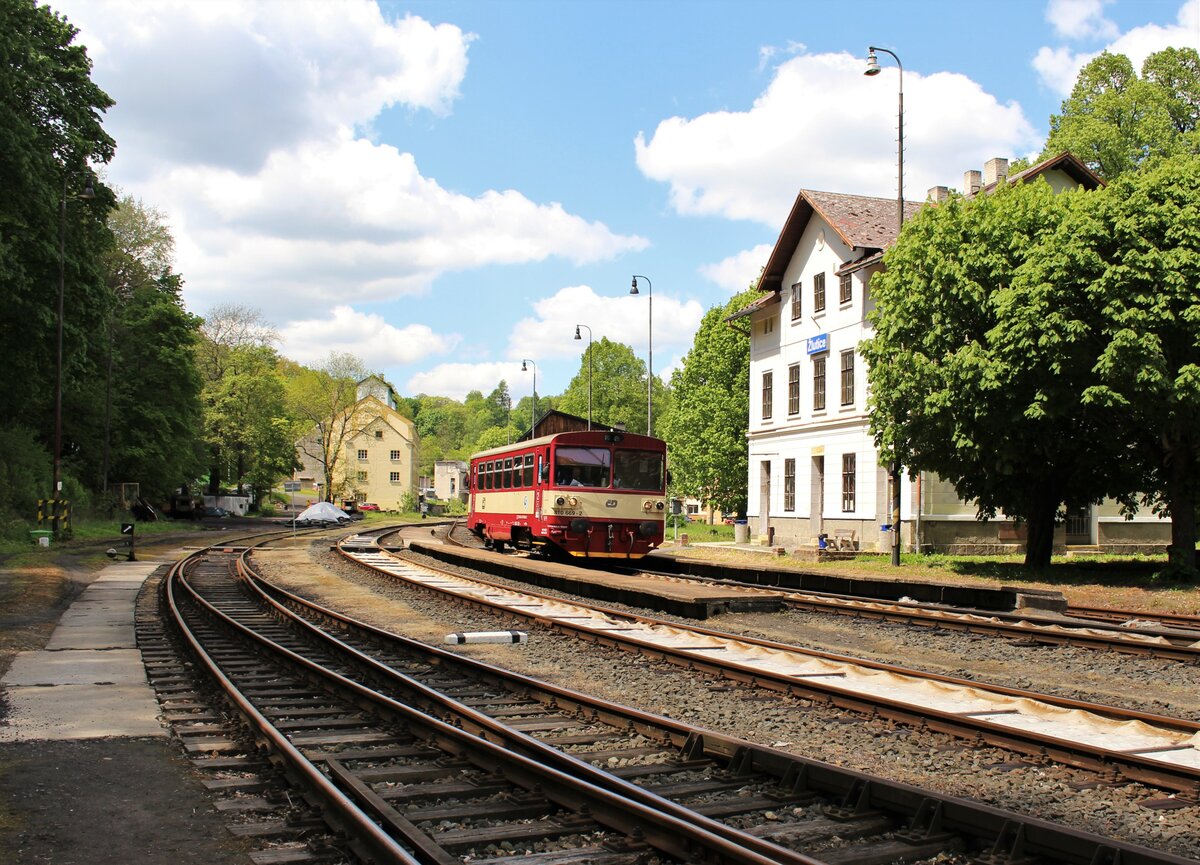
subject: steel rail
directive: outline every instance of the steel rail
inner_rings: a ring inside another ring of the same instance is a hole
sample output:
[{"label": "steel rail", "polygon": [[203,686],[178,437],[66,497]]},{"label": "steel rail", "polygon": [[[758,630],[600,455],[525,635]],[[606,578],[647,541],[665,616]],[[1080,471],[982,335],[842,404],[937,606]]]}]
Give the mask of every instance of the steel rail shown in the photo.
[{"label": "steel rail", "polygon": [[[867,791],[864,807],[896,813],[911,821],[934,807],[940,815],[940,830],[994,842],[1021,825],[1026,853],[1065,863],[1123,862],[1127,865],[1158,863],[1186,863],[1190,860],[1010,812],[983,804],[872,776],[635,709],[546,682],[384,630],[327,607],[274,584],[256,572],[245,553],[238,559],[244,577],[268,599],[294,615],[288,605],[330,621],[339,629],[360,631],[365,636],[435,661],[440,668],[461,668],[516,693],[539,692],[550,696],[554,704],[653,737],[664,737],[689,755],[712,754],[746,770],[753,769],[843,801],[853,797],[856,791]],[[481,735],[493,733],[498,725],[502,743],[512,747],[527,747],[531,743],[539,752],[549,747],[532,737],[508,727],[376,661],[385,673],[441,707],[446,707],[478,726]],[[589,776],[598,774],[618,782],[614,789],[621,793],[630,786],[656,807],[672,806],[694,819],[696,813],[552,748],[565,771],[585,770]],[[328,639],[341,643],[336,637],[307,622]]]},{"label": "steel rail", "polygon": [[224,673],[218,663],[210,656],[188,624],[175,596],[176,584],[185,585],[185,566],[198,560],[205,552],[201,552],[178,562],[172,567],[163,583],[167,602],[173,620],[190,649],[232,702],[236,709],[305,789],[321,803],[323,813],[336,828],[351,833],[377,862],[399,865],[423,865],[386,833],[346,796],[310,761],[256,708]]},{"label": "steel rail", "polygon": [[1068,605],[1066,614],[1080,618],[1093,619],[1100,622],[1125,621],[1138,620],[1158,623],[1164,626],[1196,631],[1200,631],[1200,615],[1123,609],[1119,608]]},{"label": "steel rail", "polygon": [[[415,585],[506,616],[518,615],[585,640],[658,657],[681,666],[783,692],[813,698],[868,715],[882,715],[919,728],[925,728],[1102,773],[1120,772],[1123,776],[1181,793],[1193,800],[1200,800],[1200,772],[1149,758],[1106,749],[992,723],[984,720],[882,697],[869,697],[828,683],[776,673],[645,641],[624,633],[602,632],[533,612],[478,598],[467,597],[440,586],[408,581]],[[934,674],[692,625],[688,625],[561,598],[476,577],[466,578],[427,564],[419,565],[427,571],[552,603],[569,605],[631,623],[664,627],[775,650],[1004,696],[1043,703],[1056,708],[1079,710],[1116,721],[1135,721],[1189,735],[1200,733],[1200,723]],[[393,579],[400,576],[369,564],[338,546],[343,556]]]},{"label": "steel rail", "polygon": [[[410,651],[420,651],[444,661],[457,660],[459,656],[395,635],[316,604],[266,581],[250,565],[244,552],[238,559],[239,574],[264,602],[317,640],[349,656],[387,683],[400,686],[442,711],[454,714],[468,731],[591,783],[608,789],[621,796],[672,815],[781,863],[793,862],[797,865],[812,865],[814,860],[699,814],[688,808],[593,766],[587,762],[550,746],[448,696],[381,662],[296,614],[284,602],[294,604],[349,628],[355,628],[381,640],[397,642]],[[599,710],[604,701],[595,700],[588,705]],[[527,687],[539,687],[534,680],[528,679]],[[561,696],[566,700],[571,692],[562,689]]]},{"label": "steel rail", "polygon": [[[411,726],[424,730],[429,739],[485,769],[502,774],[512,782],[527,789],[538,788],[543,796],[575,812],[581,804],[587,805],[594,820],[626,835],[640,834],[649,845],[688,862],[725,863],[732,865],[779,865],[782,861],[799,865],[821,865],[820,861],[794,854],[789,858],[767,857],[697,825],[622,796],[459,729],[325,667],[252,630],[214,606],[184,580],[179,583],[190,592],[193,600],[227,628],[322,681],[325,685],[406,721]],[[304,778],[323,774],[309,763]],[[243,694],[237,704],[253,708]],[[257,718],[270,727],[269,722],[255,711]],[[272,741],[283,735],[273,729]]]}]

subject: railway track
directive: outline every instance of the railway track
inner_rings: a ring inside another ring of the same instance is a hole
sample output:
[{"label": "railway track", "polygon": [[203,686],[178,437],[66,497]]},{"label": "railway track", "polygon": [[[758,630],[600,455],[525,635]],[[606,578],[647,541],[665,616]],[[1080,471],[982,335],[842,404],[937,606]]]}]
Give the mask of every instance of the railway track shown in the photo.
[{"label": "railway track", "polygon": [[378,862],[634,865],[653,862],[826,863],[831,865],[915,861],[1002,863],[1183,863],[1187,860],[834,767],[588,697],[380,631],[303,600],[260,580],[242,551],[226,547],[177,566],[166,583],[165,598],[201,663],[225,686],[263,748],[362,859]]},{"label": "railway track", "polygon": [[1180,793],[1194,802],[1200,789],[1200,723],[935,675],[701,628],[574,602],[482,579],[467,579],[427,565],[418,566],[372,549],[369,538],[349,539],[340,546],[343,555],[377,571],[494,611],[526,617],[581,638],[667,660],[724,679],[749,683],[920,728],[926,728],[1072,766],[1136,780]]}]

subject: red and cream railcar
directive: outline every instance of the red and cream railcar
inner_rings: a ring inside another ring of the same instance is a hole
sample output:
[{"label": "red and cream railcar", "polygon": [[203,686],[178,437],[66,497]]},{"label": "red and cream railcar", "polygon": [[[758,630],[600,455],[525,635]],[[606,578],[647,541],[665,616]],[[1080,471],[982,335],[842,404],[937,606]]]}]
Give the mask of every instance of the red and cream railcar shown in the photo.
[{"label": "red and cream railcar", "polygon": [[507,543],[517,548],[560,551],[578,557],[640,558],[662,543],[666,510],[666,442],[652,437],[612,431],[579,431],[559,433],[478,453],[471,458],[468,528],[488,545],[501,550]]}]

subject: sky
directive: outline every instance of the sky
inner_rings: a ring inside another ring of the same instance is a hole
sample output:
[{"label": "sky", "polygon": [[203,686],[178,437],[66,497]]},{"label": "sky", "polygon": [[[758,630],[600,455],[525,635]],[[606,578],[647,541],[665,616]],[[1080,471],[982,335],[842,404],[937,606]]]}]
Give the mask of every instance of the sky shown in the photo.
[{"label": "sky", "polygon": [[[185,305],[198,316],[230,303],[258,311],[278,332],[282,355],[318,367],[333,352],[351,352],[407,396],[488,394],[504,379],[514,397],[561,393],[579,371],[588,336],[626,342],[666,380],[689,349],[702,316],[756,279],[800,188],[895,198],[900,71],[891,57],[880,52],[881,75],[863,76],[868,45],[891,49],[903,65],[905,198],[920,201],[935,184],[961,189],[963,173],[994,157],[1036,156],[1079,68],[1103,49],[1127,54],[1135,64],[1166,45],[1200,47],[1200,0],[848,0],[838,5],[807,0],[412,0],[48,0],[76,26],[94,64],[92,79],[117,101],[104,120],[118,153],[106,170],[107,182],[162,213],[174,236]],[[631,276],[645,276],[631,297]]]}]

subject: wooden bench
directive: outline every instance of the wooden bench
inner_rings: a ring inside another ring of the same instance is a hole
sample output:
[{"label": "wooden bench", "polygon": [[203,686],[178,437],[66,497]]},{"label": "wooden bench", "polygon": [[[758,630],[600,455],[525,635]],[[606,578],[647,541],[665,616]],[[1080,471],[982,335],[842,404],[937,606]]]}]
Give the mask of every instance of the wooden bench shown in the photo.
[{"label": "wooden bench", "polygon": [[830,545],[834,550],[845,551],[858,551],[858,544],[856,538],[856,531],[852,529],[836,529],[832,532]]}]

